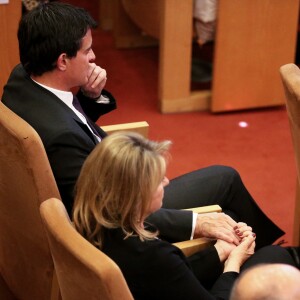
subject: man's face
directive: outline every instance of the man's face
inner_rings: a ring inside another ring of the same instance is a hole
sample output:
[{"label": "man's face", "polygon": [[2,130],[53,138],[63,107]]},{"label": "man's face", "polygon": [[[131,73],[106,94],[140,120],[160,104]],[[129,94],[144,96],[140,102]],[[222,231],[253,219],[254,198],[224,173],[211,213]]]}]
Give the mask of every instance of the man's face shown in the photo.
[{"label": "man's face", "polygon": [[92,36],[91,31],[89,28],[84,38],[83,36],[81,47],[78,51],[75,57],[68,60],[68,66],[67,70],[70,82],[70,87],[81,86],[87,83],[90,75],[92,71],[90,64],[95,60],[95,55],[92,49]]}]

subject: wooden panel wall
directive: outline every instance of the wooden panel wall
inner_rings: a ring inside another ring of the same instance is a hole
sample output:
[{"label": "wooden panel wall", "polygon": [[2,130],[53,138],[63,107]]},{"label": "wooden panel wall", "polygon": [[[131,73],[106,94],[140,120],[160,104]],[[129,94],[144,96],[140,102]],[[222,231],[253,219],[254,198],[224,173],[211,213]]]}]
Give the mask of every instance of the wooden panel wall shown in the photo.
[{"label": "wooden panel wall", "polygon": [[9,4],[0,4],[0,35],[1,39],[0,54],[0,98],[3,92],[3,88],[7,80],[12,69],[19,61],[19,54],[17,36],[17,30],[22,11],[21,2],[20,0],[9,0]]},{"label": "wooden panel wall", "polygon": [[294,62],[295,57],[299,7],[299,0],[229,0],[219,0],[218,22],[215,49],[211,110],[216,112],[281,105],[285,104],[283,90],[279,75],[279,67],[284,64]]}]

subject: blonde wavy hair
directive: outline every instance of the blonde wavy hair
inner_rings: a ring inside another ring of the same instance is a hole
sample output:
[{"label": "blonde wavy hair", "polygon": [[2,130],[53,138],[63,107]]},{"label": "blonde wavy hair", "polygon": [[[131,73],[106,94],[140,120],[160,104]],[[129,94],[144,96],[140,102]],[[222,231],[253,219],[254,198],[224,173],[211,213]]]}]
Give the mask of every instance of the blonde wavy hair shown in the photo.
[{"label": "blonde wavy hair", "polygon": [[105,138],[96,146],[83,165],[76,187],[76,193],[73,211],[73,219],[76,229],[93,244],[101,249],[103,245],[103,228],[122,228],[126,238],[135,234],[139,236],[141,240],[154,238],[158,233],[145,230],[141,224],[141,220],[143,220],[149,211],[153,196],[158,186],[165,176],[166,168],[166,160],[171,142],[167,141],[157,142],[148,140],[138,134],[130,132],[113,133]]}]

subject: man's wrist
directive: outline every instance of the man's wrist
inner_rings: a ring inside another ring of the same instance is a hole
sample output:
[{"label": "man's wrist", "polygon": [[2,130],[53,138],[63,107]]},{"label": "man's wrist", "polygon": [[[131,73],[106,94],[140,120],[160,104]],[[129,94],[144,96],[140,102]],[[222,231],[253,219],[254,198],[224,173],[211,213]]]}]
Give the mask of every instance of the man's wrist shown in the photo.
[{"label": "man's wrist", "polygon": [[101,94],[97,97],[92,97],[87,94],[83,89],[81,89],[81,93],[86,97],[96,102],[97,103],[105,104],[109,104],[110,102],[110,98],[106,96]]},{"label": "man's wrist", "polygon": [[83,95],[84,96],[94,101],[97,101],[101,96],[101,92],[97,97],[97,95],[90,93],[86,92],[83,88],[80,88],[80,90]]},{"label": "man's wrist", "polygon": [[94,100],[98,103],[107,104],[111,103],[110,102],[110,101],[109,97],[102,95],[101,94],[98,98],[99,99]]}]

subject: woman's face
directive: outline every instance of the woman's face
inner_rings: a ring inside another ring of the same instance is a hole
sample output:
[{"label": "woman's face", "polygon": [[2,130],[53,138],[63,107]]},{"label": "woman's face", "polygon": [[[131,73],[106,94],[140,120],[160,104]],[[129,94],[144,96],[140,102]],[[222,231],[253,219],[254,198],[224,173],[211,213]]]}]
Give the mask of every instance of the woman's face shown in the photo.
[{"label": "woman's face", "polygon": [[162,205],[162,200],[164,196],[164,187],[168,185],[169,183],[169,179],[165,176],[164,176],[153,195],[149,213],[150,214],[160,209]]}]

